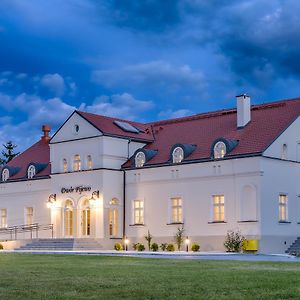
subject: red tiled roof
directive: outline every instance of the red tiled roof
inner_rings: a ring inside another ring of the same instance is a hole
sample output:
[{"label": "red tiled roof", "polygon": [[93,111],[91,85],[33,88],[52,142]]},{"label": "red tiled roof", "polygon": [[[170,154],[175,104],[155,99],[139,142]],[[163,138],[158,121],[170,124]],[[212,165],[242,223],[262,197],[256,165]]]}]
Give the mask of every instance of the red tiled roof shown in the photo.
[{"label": "red tiled roof", "polygon": [[11,167],[21,168],[14,176],[9,177],[9,180],[16,180],[25,179],[27,176],[27,169],[30,163],[41,164],[47,164],[47,167],[40,172],[36,174],[34,178],[38,178],[42,177],[49,176],[51,172],[50,161],[50,149],[48,141],[44,139],[42,139],[9,162],[6,166]]},{"label": "red tiled roof", "polygon": [[[110,135],[122,137],[127,137],[143,141],[153,141],[153,137],[152,133],[151,128],[148,124],[146,124],[120,119],[104,116],[94,114],[85,112],[77,111],[78,114],[91,123],[102,132],[105,134]],[[128,123],[131,125],[140,129],[145,132],[136,133],[128,132],[124,131],[113,122],[115,121],[120,121]]]},{"label": "red tiled roof", "polygon": [[[143,147],[146,149],[158,150],[158,154],[145,164],[145,166],[167,163],[169,159],[172,146],[178,143],[187,144],[196,144],[197,148],[185,161],[191,160],[210,159],[212,145],[216,139],[221,138],[239,141],[238,145],[227,155],[228,157],[259,153],[264,151],[300,114],[300,99],[292,99],[267,104],[255,105],[251,107],[251,121],[244,129],[237,129],[237,113],[236,109],[224,110],[187,117],[150,123],[153,128],[155,141]],[[122,167],[130,167],[132,162],[128,161]]]}]

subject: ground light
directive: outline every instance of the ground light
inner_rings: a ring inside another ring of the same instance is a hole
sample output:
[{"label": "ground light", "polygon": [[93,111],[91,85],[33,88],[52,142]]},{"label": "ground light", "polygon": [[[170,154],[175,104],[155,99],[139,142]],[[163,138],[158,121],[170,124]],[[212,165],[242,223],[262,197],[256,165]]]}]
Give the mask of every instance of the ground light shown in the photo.
[{"label": "ground light", "polygon": [[125,251],[128,251],[128,247],[129,243],[130,242],[128,238],[125,237],[124,241],[125,245]]},{"label": "ground light", "polygon": [[190,251],[189,250],[189,245],[190,241],[188,237],[188,235],[185,240],[186,248],[186,252]]}]

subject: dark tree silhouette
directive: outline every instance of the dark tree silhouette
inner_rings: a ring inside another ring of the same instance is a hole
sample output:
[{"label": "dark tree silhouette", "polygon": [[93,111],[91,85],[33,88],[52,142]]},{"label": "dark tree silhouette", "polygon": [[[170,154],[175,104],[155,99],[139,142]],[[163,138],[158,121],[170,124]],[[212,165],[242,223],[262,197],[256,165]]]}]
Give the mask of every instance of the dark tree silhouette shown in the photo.
[{"label": "dark tree silhouette", "polygon": [[3,165],[7,164],[9,162],[16,156],[20,153],[19,152],[15,153],[14,150],[17,146],[18,145],[13,144],[12,141],[9,141],[5,144],[3,144],[4,150],[2,152],[2,158],[0,158],[0,164]]}]

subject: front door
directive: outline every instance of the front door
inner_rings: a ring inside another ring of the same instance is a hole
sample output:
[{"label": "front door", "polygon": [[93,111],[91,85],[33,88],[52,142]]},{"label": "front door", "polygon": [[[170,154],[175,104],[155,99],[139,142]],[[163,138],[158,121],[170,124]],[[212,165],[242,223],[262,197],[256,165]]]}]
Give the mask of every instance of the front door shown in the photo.
[{"label": "front door", "polygon": [[82,236],[90,236],[90,208],[86,208],[82,210],[81,218],[81,222]]},{"label": "front door", "polygon": [[65,237],[72,237],[73,235],[73,211],[71,209],[67,208],[66,207],[65,214]]}]

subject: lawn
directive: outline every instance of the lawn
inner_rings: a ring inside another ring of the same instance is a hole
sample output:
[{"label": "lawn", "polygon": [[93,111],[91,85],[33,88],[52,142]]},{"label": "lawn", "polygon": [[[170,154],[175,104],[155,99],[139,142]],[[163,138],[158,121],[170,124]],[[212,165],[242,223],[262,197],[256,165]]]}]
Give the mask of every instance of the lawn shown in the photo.
[{"label": "lawn", "polygon": [[62,255],[0,254],[0,299],[127,299],[300,299],[300,264],[296,263],[208,261],[132,258],[122,257],[84,256]]}]

